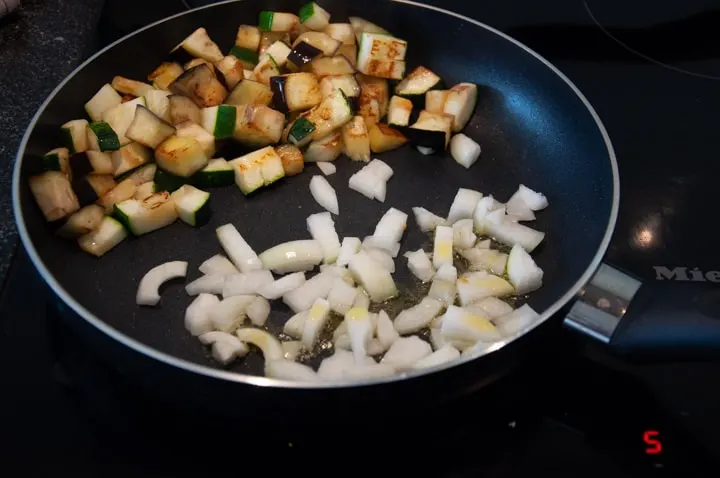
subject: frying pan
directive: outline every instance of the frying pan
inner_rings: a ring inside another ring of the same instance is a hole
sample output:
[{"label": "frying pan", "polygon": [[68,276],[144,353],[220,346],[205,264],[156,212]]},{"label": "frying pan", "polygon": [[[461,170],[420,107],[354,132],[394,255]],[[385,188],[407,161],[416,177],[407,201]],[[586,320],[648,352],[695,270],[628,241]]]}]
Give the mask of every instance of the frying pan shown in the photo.
[{"label": "frying pan", "polygon": [[[115,74],[142,80],[188,34],[202,25],[223,49],[231,47],[238,24],[255,24],[261,9],[296,12],[302,3],[291,0],[224,2],[180,14],[146,27],[115,42],[83,63],[53,91],[34,117],[21,144],[13,179],[14,210],[22,241],[40,275],[49,286],[61,315],[91,346],[125,374],[165,396],[213,408],[219,402],[249,405],[228,407],[236,414],[258,416],[264,411],[290,415],[314,409],[348,410],[357,401],[368,412],[385,406],[434,403],[476,390],[543,349],[539,346],[560,322],[552,317],[575,296],[597,268],[609,242],[617,214],[619,186],[615,156],[605,128],[584,96],[560,71],[524,45],[478,21],[442,9],[404,0],[350,2],[327,0],[321,2],[337,22],[351,15],[362,16],[408,41],[408,68],[423,64],[437,72],[450,84],[466,80],[480,85],[477,109],[465,132],[483,146],[481,159],[468,171],[445,156],[424,156],[409,146],[379,156],[394,169],[385,204],[369,200],[347,188],[348,177],[362,166],[340,157],[337,173],[329,179],[338,192],[341,212],[335,223],[340,236],[368,236],[381,215],[391,206],[409,212],[413,206],[422,206],[444,215],[459,187],[472,188],[506,201],[520,183],[545,193],[551,203],[532,226],[548,234],[533,256],[545,272],[544,286],[526,300],[542,317],[533,328],[501,344],[484,356],[465,356],[455,362],[425,371],[356,383],[301,384],[262,377],[262,357],[255,353],[223,370],[213,362],[205,348],[183,328],[183,314],[190,301],[180,282],[164,287],[160,308],[141,308],[135,305],[136,287],[141,277],[153,266],[172,260],[189,260],[189,280],[196,278],[198,264],[221,250],[214,231],[217,226],[232,222],[257,252],[284,241],[307,238],[305,217],[321,210],[309,193],[308,184],[316,166],[308,165],[305,172],[245,199],[234,187],[212,190],[213,216],[209,225],[195,229],[179,222],[148,235],[127,240],[99,260],[83,252],[74,243],[60,240],[50,234],[27,186],[28,159],[57,146],[59,124],[84,115],[83,103]],[[422,247],[428,238],[410,223],[403,241],[403,251]],[[269,327],[277,332],[291,312],[275,303]],[[407,288],[414,282],[404,267],[399,267],[394,280]]]}]

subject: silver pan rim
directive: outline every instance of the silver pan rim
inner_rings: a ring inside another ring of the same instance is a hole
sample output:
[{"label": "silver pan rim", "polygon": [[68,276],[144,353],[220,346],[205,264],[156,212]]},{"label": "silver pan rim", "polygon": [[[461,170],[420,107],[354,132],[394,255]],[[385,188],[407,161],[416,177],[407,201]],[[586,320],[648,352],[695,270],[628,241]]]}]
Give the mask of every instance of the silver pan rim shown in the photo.
[{"label": "silver pan rim", "polygon": [[143,27],[115,41],[97,52],[74,69],[50,94],[39,108],[27,128],[16,155],[12,181],[13,211],[21,241],[38,273],[56,295],[80,317],[107,336],[138,353],[173,367],[196,374],[225,381],[263,387],[298,389],[326,389],[351,388],[385,384],[422,377],[461,365],[497,351],[541,325],[575,297],[579,291],[591,278],[603,260],[612,236],[618,215],[620,190],[619,173],[615,152],[605,126],[590,103],[573,82],[556,67],[540,55],[525,45],[495,28],[463,15],[438,7],[407,0],[388,0],[394,2],[430,10],[454,17],[491,32],[521,48],[541,62],[567,84],[582,102],[594,120],[605,142],[613,176],[613,191],[610,215],[603,238],[595,255],[585,271],[566,293],[540,314],[540,319],[530,327],[520,331],[508,339],[494,344],[487,350],[474,354],[462,355],[460,359],[431,368],[385,377],[358,381],[302,382],[274,379],[222,370],[188,361],[157,350],[113,328],[97,317],[72,297],[52,275],[39,256],[27,231],[20,204],[20,180],[21,164],[29,138],[39,118],[47,106],[68,81],[94,60],[116,45],[141,32],[173,19],[196,11],[231,3],[239,3],[244,0],[227,0],[176,14]]}]

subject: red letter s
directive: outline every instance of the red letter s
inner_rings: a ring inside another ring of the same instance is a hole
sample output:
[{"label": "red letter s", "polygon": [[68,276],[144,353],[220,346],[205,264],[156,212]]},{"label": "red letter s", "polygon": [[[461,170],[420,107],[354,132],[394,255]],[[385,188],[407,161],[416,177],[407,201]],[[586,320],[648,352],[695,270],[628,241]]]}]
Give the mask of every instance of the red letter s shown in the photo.
[{"label": "red letter s", "polygon": [[657,439],[659,436],[659,432],[654,430],[646,430],[643,435],[643,440],[647,445],[645,450],[646,454],[657,454],[661,453],[662,449],[662,443]]}]

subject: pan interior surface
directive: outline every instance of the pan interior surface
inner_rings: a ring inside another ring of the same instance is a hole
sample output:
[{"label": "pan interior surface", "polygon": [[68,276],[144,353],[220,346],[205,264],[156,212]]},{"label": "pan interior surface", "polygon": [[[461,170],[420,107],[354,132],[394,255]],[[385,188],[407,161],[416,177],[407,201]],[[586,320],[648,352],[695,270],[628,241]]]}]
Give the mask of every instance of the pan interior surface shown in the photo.
[{"label": "pan interior surface", "polygon": [[[444,217],[459,187],[472,188],[505,202],[521,183],[544,193],[551,203],[530,226],[547,233],[544,243],[532,254],[545,272],[543,287],[526,300],[546,318],[571,298],[605,251],[615,218],[618,188],[614,155],[603,128],[585,100],[564,77],[529,50],[488,27],[425,7],[405,2],[364,1],[364,8],[349,2],[326,0],[323,4],[337,22],[352,14],[364,17],[408,41],[408,71],[421,64],[440,74],[448,85],[467,80],[480,85],[477,109],[465,132],[483,147],[479,161],[467,171],[448,156],[424,156],[409,146],[376,156],[394,168],[385,203],[372,201],[347,188],[348,178],[363,166],[342,157],[336,161],[337,173],[328,178],[338,193],[340,215],[334,218],[339,236],[369,236],[381,215],[391,206],[411,215],[400,253],[428,245],[428,237],[417,229],[410,208],[420,205]],[[137,282],[152,267],[171,260],[189,260],[188,282],[199,276],[198,264],[222,250],[215,236],[215,227],[232,222],[258,253],[284,241],[309,238],[305,220],[308,215],[323,211],[310,195],[308,186],[311,176],[322,173],[311,163],[302,175],[283,180],[246,198],[234,187],[211,190],[213,216],[209,225],[194,229],[180,222],[140,238],[130,238],[99,260],[81,251],[76,244],[52,237],[27,187],[27,169],[21,164],[15,173],[15,203],[21,237],[44,278],[75,311],[100,327],[109,326],[107,332],[144,353],[195,372],[259,384],[281,383],[247,376],[262,374],[262,359],[257,353],[233,364],[223,374],[200,343],[183,326],[184,311],[191,301],[178,281],[164,287],[159,308],[142,308],[135,305]],[[232,46],[238,24],[256,24],[261,9],[297,11],[302,2],[284,1],[264,2],[248,1],[219,4],[176,16],[142,30],[107,48],[80,68],[50,97],[26,136],[20,156],[37,155],[58,146],[58,127],[68,120],[85,117],[82,104],[115,75],[143,80],[165,58],[165,53],[196,28],[203,26],[224,51]],[[394,281],[408,292],[418,291],[400,255]],[[291,312],[275,300],[269,328],[278,332]]]}]

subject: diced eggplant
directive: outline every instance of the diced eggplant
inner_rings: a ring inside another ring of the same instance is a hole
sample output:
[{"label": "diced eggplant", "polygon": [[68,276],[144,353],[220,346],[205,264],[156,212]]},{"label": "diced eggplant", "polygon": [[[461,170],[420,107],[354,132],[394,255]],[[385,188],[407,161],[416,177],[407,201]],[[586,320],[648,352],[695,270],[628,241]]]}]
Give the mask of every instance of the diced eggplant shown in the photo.
[{"label": "diced eggplant", "polygon": [[300,24],[299,18],[295,15],[290,13],[267,11],[261,11],[259,15],[259,27],[260,31],[271,32],[290,32]]},{"label": "diced eggplant", "polygon": [[212,41],[207,32],[206,29],[201,27],[196,30],[171,51],[171,53],[176,51],[181,48],[194,57],[201,58],[213,62],[219,61],[224,57],[219,47]]},{"label": "diced eggplant", "polygon": [[176,128],[163,120],[154,114],[147,108],[143,106],[138,106],[135,111],[135,116],[132,123],[129,126],[125,134],[127,138],[140,144],[148,147],[154,149],[167,138],[175,134]]},{"label": "diced eggplant", "polygon": [[351,75],[355,73],[355,70],[348,60],[343,56],[335,56],[331,57],[320,57],[313,60],[310,64],[311,71],[319,78],[332,75]]},{"label": "diced eggplant", "polygon": [[299,147],[305,146],[307,144],[311,141],[315,130],[315,125],[304,116],[300,116],[293,122],[288,125],[287,141]]},{"label": "diced eggplant", "polygon": [[350,23],[331,23],[325,28],[324,32],[334,39],[339,41],[343,45],[354,45],[356,42],[354,30]]},{"label": "diced eggplant", "polygon": [[315,2],[309,2],[301,7],[299,11],[299,19],[301,24],[312,30],[318,31],[322,31],[329,25],[330,14]]},{"label": "diced eggplant", "polygon": [[281,75],[279,66],[271,55],[268,55],[263,57],[253,71],[252,79],[265,85],[270,85],[270,78]]},{"label": "diced eggplant", "polygon": [[169,102],[170,122],[175,125],[189,121],[196,123],[200,123],[202,117],[200,108],[189,98],[179,94],[177,95],[170,95],[168,98]]},{"label": "diced eggplant", "polygon": [[209,188],[227,186],[234,183],[234,169],[224,158],[216,158],[210,160],[205,168],[199,171],[192,177],[191,182],[196,185],[202,188]]},{"label": "diced eggplant", "polygon": [[272,44],[278,41],[281,41],[289,45],[291,44],[289,34],[286,32],[262,32],[261,37],[260,44],[257,51],[260,58],[265,54]]},{"label": "diced eggplant", "polygon": [[341,154],[343,145],[341,132],[335,131],[327,136],[318,140],[311,142],[305,151],[304,156],[304,162],[319,162],[334,161]]},{"label": "diced eggplant", "polygon": [[210,204],[210,193],[201,190],[191,185],[184,185],[171,194],[171,198],[173,202],[178,216],[180,220],[191,226],[196,227],[205,224],[209,221],[211,215]]},{"label": "diced eggplant", "polygon": [[399,131],[381,123],[376,123],[371,126],[368,131],[370,144],[370,150],[374,153],[380,153],[396,149],[407,143],[408,139]]},{"label": "diced eggplant", "polygon": [[405,72],[405,62],[404,60],[407,48],[407,43],[403,40],[387,35],[374,33],[363,32],[358,43],[359,44],[357,60],[357,66],[358,70],[365,74],[372,76],[391,79],[402,79]]},{"label": "diced eggplant", "polygon": [[148,80],[152,82],[154,87],[163,90],[168,90],[171,84],[184,72],[183,68],[180,64],[173,62],[164,62],[155,69],[155,70],[148,75]]},{"label": "diced eggplant", "polygon": [[405,61],[399,61],[377,60],[372,59],[361,62],[359,55],[356,67],[360,72],[370,76],[397,80],[402,78],[405,72],[406,65]]},{"label": "diced eggplant", "polygon": [[317,139],[325,137],[335,129],[340,127],[347,123],[352,118],[353,114],[352,108],[348,99],[341,90],[333,93],[321,101],[321,103],[309,111],[306,117],[315,127],[312,138]]},{"label": "diced eggplant", "polygon": [[429,112],[439,114],[443,114],[444,108],[449,92],[449,90],[431,90],[426,93],[425,98],[425,110]]},{"label": "diced eggplant", "polygon": [[249,25],[240,25],[236,35],[235,46],[251,51],[256,52],[260,45],[261,33],[258,27]]},{"label": "diced eggplant", "polygon": [[122,101],[121,97],[110,84],[105,84],[85,105],[85,110],[93,121],[100,121],[104,112],[119,105]]},{"label": "diced eggplant", "polygon": [[410,100],[421,109],[424,107],[427,92],[429,91],[443,88],[443,82],[439,75],[422,66],[416,68],[395,87],[395,93],[400,96]]},{"label": "diced eggplant", "polygon": [[232,105],[249,105],[253,104],[262,105],[269,105],[273,98],[273,93],[270,87],[261,83],[247,79],[243,79],[232,91],[226,100],[226,103]]},{"label": "diced eggplant", "polygon": [[306,43],[323,52],[324,56],[333,56],[340,46],[340,42],[332,38],[328,35],[326,33],[314,31],[302,33],[293,43],[293,47],[295,47],[302,42]]},{"label": "diced eggplant", "polygon": [[380,78],[376,78],[362,74],[358,74],[357,79],[361,89],[361,93],[358,103],[359,105],[358,114],[364,118],[368,126],[378,122],[385,116],[388,106],[390,96],[388,83],[386,79]]},{"label": "diced eggplant", "polygon": [[441,131],[445,133],[445,140],[443,148],[447,147],[448,142],[449,142],[452,129],[453,118],[451,116],[431,113],[424,110],[419,113],[418,119],[411,127],[411,129],[418,129],[426,131]]},{"label": "diced eggplant", "polygon": [[233,167],[235,171],[235,181],[240,190],[246,195],[251,193],[264,185],[268,185],[285,176],[282,160],[273,147],[269,146],[233,160],[229,162]]},{"label": "diced eggplant", "polygon": [[172,174],[183,177],[189,177],[206,166],[208,162],[208,158],[203,150],[203,148],[199,141],[193,137],[187,136],[179,136],[175,135],[170,137],[160,144],[155,151],[155,158],[159,167]]},{"label": "diced eggplant", "polygon": [[353,44],[348,45],[346,44],[342,44],[336,53],[336,55],[345,57],[353,68],[357,68],[357,45]]},{"label": "diced eggplant", "polygon": [[287,58],[289,64],[296,69],[302,69],[304,66],[323,54],[323,51],[303,41],[297,42],[296,40],[295,44]]},{"label": "diced eggplant", "polygon": [[106,151],[117,151],[120,147],[120,142],[118,136],[108,123],[100,121],[89,124],[87,130],[88,150],[105,152]]},{"label": "diced eggplant", "polygon": [[457,132],[461,131],[469,121],[474,111],[477,100],[477,85],[470,83],[459,83],[450,89],[444,105],[443,113],[453,116],[452,127],[452,131]]},{"label": "diced eggplant", "polygon": [[369,21],[359,17],[349,17],[348,19],[350,23],[354,30],[356,39],[359,44],[361,37],[363,32],[383,34],[390,35],[388,31]]},{"label": "diced eggplant", "polygon": [[[164,191],[172,193],[190,181],[190,179],[169,173],[157,167],[156,169],[153,181],[153,193],[162,192]],[[196,176],[194,174],[192,178]]]},{"label": "diced eggplant", "polygon": [[216,148],[215,143],[215,139],[213,135],[206,131],[203,127],[196,123],[188,121],[176,125],[176,131],[175,135],[179,137],[189,137],[193,138],[199,142],[204,153],[207,158],[214,156]]},{"label": "diced eggplant", "polygon": [[172,123],[172,120],[170,112],[170,100],[169,102],[170,91],[154,89],[145,94],[146,105],[149,110],[165,122]]},{"label": "diced eggplant", "polygon": [[213,77],[217,79],[227,90],[228,88],[227,84],[223,75],[222,74],[213,63],[207,60],[199,58],[194,58],[188,62],[183,65],[185,71],[186,71],[198,66],[203,65],[207,66],[212,73]]},{"label": "diced eggplant", "polygon": [[250,50],[245,48],[240,47],[236,45],[230,51],[230,55],[238,60],[244,69],[248,69],[251,70],[255,68],[259,61],[258,53],[254,50]]},{"label": "diced eggplant", "polygon": [[109,191],[96,202],[105,209],[106,214],[111,213],[116,203],[132,198],[137,189],[137,186],[133,180],[128,178],[118,183],[113,189]]},{"label": "diced eggplant", "polygon": [[287,63],[288,56],[291,52],[290,48],[287,44],[279,40],[271,44],[263,54],[259,61],[262,62],[266,56],[271,56],[274,61],[275,65],[279,68],[283,67]]},{"label": "diced eggplant", "polygon": [[204,129],[218,139],[223,139],[232,137],[235,127],[236,121],[237,107],[233,105],[220,105],[215,107],[204,108],[202,111],[202,120],[201,124]]},{"label": "diced eggplant", "polygon": [[149,149],[138,143],[133,142],[124,146],[118,150],[112,153],[111,157],[114,170],[113,175],[117,177],[149,162],[153,156]]},{"label": "diced eggplant", "polygon": [[399,126],[408,126],[410,122],[410,118],[413,108],[413,104],[411,100],[398,96],[393,96],[390,101],[388,112],[388,124]]},{"label": "diced eggplant", "polygon": [[230,89],[233,89],[244,77],[244,66],[240,60],[234,56],[230,55],[225,57],[214,65],[220,71],[224,78],[226,86]]},{"label": "diced eggplant", "polygon": [[322,99],[322,95],[320,89],[317,79],[312,73],[295,73],[291,74],[273,77],[270,85],[273,92],[274,105],[278,111],[287,112],[303,111],[318,105]]},{"label": "diced eggplant", "polygon": [[323,97],[327,97],[336,90],[342,90],[347,97],[356,99],[359,98],[361,90],[357,81],[351,73],[347,75],[332,75],[323,77],[319,84],[321,93]]},{"label": "diced eggplant", "polygon": [[117,135],[120,145],[126,145],[132,141],[125,136],[126,131],[134,119],[137,106],[143,106],[148,107],[144,97],[140,97],[117,106],[105,112],[102,120],[109,124],[112,129]]},{"label": "diced eggplant", "polygon": [[89,233],[97,229],[102,223],[104,217],[104,209],[100,206],[93,204],[85,207],[76,212],[69,217],[63,226],[58,229],[57,234],[61,237],[74,239]]},{"label": "diced eggplant", "polygon": [[208,107],[222,104],[227,96],[227,90],[215,76],[210,68],[206,65],[200,65],[186,71],[170,85],[170,90],[175,93],[189,97],[198,107]]},{"label": "diced eggplant", "polygon": [[112,217],[105,216],[98,227],[93,231],[78,238],[78,244],[82,250],[98,257],[103,255],[123,241],[128,235],[127,231],[122,224]]},{"label": "diced eggplant", "polygon": [[65,145],[70,154],[85,152],[88,148],[87,133],[88,121],[83,119],[69,121],[61,126],[61,131]]},{"label": "diced eggplant", "polygon": [[79,178],[96,172],[88,154],[86,153],[80,153],[73,155],[69,158],[69,172],[68,176],[71,181],[75,178]]},{"label": "diced eggplant", "polygon": [[40,175],[31,177],[29,180],[30,189],[47,222],[52,222],[61,219],[79,210],[80,206],[77,197],[72,188],[70,181],[66,175],[59,171],[48,171]]},{"label": "diced eggplant", "polygon": [[118,93],[127,94],[137,97],[144,96],[150,91],[154,89],[152,86],[146,83],[130,79],[120,76],[115,76],[112,81],[111,85]]},{"label": "diced eggplant", "polygon": [[370,159],[370,142],[367,127],[364,120],[361,116],[356,116],[343,126],[342,130],[343,150],[344,154],[354,161],[361,161],[368,162]]},{"label": "diced eggplant", "polygon": [[304,168],[304,161],[302,152],[295,146],[286,144],[287,145],[282,145],[275,148],[276,153],[280,156],[285,174],[285,176],[293,176],[301,173]]},{"label": "diced eggplant", "polygon": [[395,126],[394,128],[396,129],[407,138],[410,143],[417,147],[419,151],[426,155],[432,154],[434,152],[439,151],[443,151],[445,147],[446,135],[446,131],[429,130],[421,128],[415,128],[414,125],[411,127],[405,127]]},{"label": "diced eggplant", "polygon": [[56,148],[44,154],[41,158],[41,167],[43,171],[59,171],[71,178],[71,170],[69,161],[70,157],[68,148]]},{"label": "diced eggplant", "polygon": [[98,174],[113,174],[114,171],[111,154],[98,151],[86,151],[85,157],[91,168],[93,173]]},{"label": "diced eggplant", "polygon": [[139,167],[132,171],[122,178],[123,181],[128,179],[137,186],[153,181],[157,168],[157,164],[151,163]]},{"label": "diced eggplant", "polygon": [[97,201],[117,186],[112,175],[98,175],[92,174],[85,176],[75,178],[72,183],[72,187],[78,199],[80,206],[85,206]]},{"label": "diced eggplant", "polygon": [[113,214],[119,222],[123,224],[127,230],[135,236],[139,236],[156,230],[171,224],[177,220],[178,216],[175,205],[168,192],[163,192],[152,195],[144,200],[128,199],[115,204]]},{"label": "diced eggplant", "polygon": [[132,198],[132,199],[143,200],[153,195],[156,191],[155,187],[155,183],[151,181],[152,182],[145,183],[137,187],[136,191]]},{"label": "diced eggplant", "polygon": [[277,143],[280,139],[282,134],[285,119],[283,114],[264,105],[242,105],[237,107],[237,119],[233,136],[237,141],[250,146],[264,146]]}]

